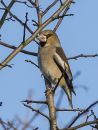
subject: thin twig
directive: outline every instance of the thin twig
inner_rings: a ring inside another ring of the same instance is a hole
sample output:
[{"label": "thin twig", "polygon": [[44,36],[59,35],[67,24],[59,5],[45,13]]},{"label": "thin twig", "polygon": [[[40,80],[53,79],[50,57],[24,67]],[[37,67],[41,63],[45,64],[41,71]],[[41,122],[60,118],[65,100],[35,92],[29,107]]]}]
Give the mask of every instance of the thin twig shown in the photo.
[{"label": "thin twig", "polygon": [[[86,121],[84,122],[88,122],[88,119],[92,116],[94,116],[94,113],[92,109],[91,112],[88,116],[87,114]],[[95,119],[95,118],[94,117],[94,119]]]},{"label": "thin twig", "polygon": [[5,20],[10,21],[10,20],[14,22],[16,21],[12,18],[12,16],[10,16],[10,17],[5,19]]},{"label": "thin twig", "polygon": [[64,14],[55,18],[54,19],[54,20],[62,18],[62,19],[66,16],[73,16],[75,14]]},{"label": "thin twig", "polygon": [[[12,45],[10,45],[1,41],[0,40],[0,45],[13,49],[14,49],[18,48]],[[37,56],[38,54],[34,52],[31,52],[26,50],[22,50],[19,52],[23,52],[22,53],[34,56]]]},{"label": "thin twig", "polygon": [[[56,32],[56,31],[62,22],[62,21],[64,17],[63,17],[59,18],[59,19],[56,25],[53,30]],[[73,1],[71,1],[67,6],[64,11],[62,15],[66,15],[67,11],[68,11],[70,6]],[[62,4],[61,5],[62,7]]]},{"label": "thin twig", "polygon": [[30,106],[23,103],[24,106],[32,110],[33,111],[34,111],[41,115],[50,121],[49,117],[43,113],[38,110],[35,109]]},{"label": "thin twig", "polygon": [[[14,4],[16,0],[11,0],[10,5],[9,3],[8,8],[6,5],[5,11],[0,21],[0,29],[2,27],[7,16],[9,12]],[[1,0],[1,3],[4,4],[3,0]],[[8,10],[9,10],[9,11],[8,12]]]},{"label": "thin twig", "polygon": [[43,104],[47,104],[47,101],[39,101],[29,100],[25,100],[21,102],[26,102],[27,104],[32,103]]},{"label": "thin twig", "polygon": [[[68,57],[67,60],[77,60],[81,58],[91,58],[98,57],[98,56],[97,52],[96,54],[80,54],[72,57]],[[10,45],[1,41],[0,40],[0,45],[13,49],[14,49],[18,48],[12,45]],[[34,56],[38,56],[38,54],[34,52],[31,52],[26,50],[22,50],[19,52],[23,52],[22,53]]]},{"label": "thin twig", "polygon": [[[28,128],[31,123],[37,118],[39,113],[35,113],[28,122],[29,123],[25,124],[21,130],[26,130],[26,128]],[[44,106],[42,104],[39,108],[40,111],[42,111],[47,107],[42,107]]]},{"label": "thin twig", "polygon": [[38,18],[38,26],[40,27],[42,24],[42,17],[39,6],[39,1],[37,0],[35,0],[35,2],[36,8],[35,6]]},{"label": "thin twig", "polygon": [[61,5],[63,5],[63,4],[62,0],[59,0]]},{"label": "thin twig", "polygon": [[30,63],[34,65],[39,69],[39,66],[32,61],[30,60],[25,60],[25,61]]},{"label": "thin twig", "polygon": [[34,4],[36,3],[31,0],[28,0],[30,4],[34,7],[37,6]]},{"label": "thin twig", "polygon": [[0,106],[2,106],[3,102],[0,101]]},{"label": "thin twig", "polygon": [[5,123],[0,117],[0,123],[3,129],[6,130],[7,123]]},{"label": "thin twig", "polygon": [[42,12],[42,16],[44,16],[53,6],[54,8],[54,5],[60,0],[56,0],[51,4]]},{"label": "thin twig", "polygon": [[86,113],[93,107],[97,104],[98,104],[98,101],[95,102],[90,105],[88,106],[90,107],[88,107],[82,112],[77,115],[71,122],[67,127],[68,128],[70,128],[82,115]]},{"label": "thin twig", "polygon": [[12,65],[5,64],[7,65],[2,65],[2,63],[0,63],[0,66],[3,67],[7,67],[12,68],[13,63]]},{"label": "thin twig", "polygon": [[96,54],[79,54],[79,55],[67,58],[69,60],[73,60],[71,59],[78,60],[80,58],[89,58],[98,57],[98,56],[97,52]]},{"label": "thin twig", "polygon": [[78,109],[80,108],[74,109],[67,109],[61,108],[63,109],[59,108],[56,108],[56,111],[60,112],[58,111],[64,111],[77,112],[82,112],[86,110],[84,109]]},{"label": "thin twig", "polygon": [[[7,12],[17,21],[23,26],[24,26],[24,23],[15,15],[9,10],[3,1],[2,0],[2,5],[6,8]],[[26,26],[27,30],[32,34],[33,34],[33,32],[28,26],[27,24]]]},{"label": "thin twig", "polygon": [[9,130],[11,127],[11,129],[16,130],[18,129],[14,127],[13,123],[12,123],[8,121]]},{"label": "thin twig", "polygon": [[4,8],[0,8],[0,10],[7,10]]},{"label": "thin twig", "polygon": [[70,128],[65,129],[67,128],[61,129],[59,130],[74,130],[85,127],[86,126],[93,124],[97,124],[98,123],[98,119],[95,119],[97,120],[85,122],[80,124]]},{"label": "thin twig", "polygon": [[30,8],[34,8],[32,6],[28,5],[29,4],[25,1],[20,1],[18,0],[15,2],[23,4]]},{"label": "thin twig", "polygon": [[[7,64],[10,60],[14,58],[16,55],[17,54],[26,46],[32,41],[34,40],[38,33],[50,23],[51,23],[53,19],[59,15],[64,9],[68,7],[69,3],[72,3],[72,0],[66,0],[60,8],[48,19],[33,33],[34,34],[30,36],[25,42],[20,44],[17,48],[18,49],[16,49],[11,53],[10,54],[2,63],[2,65],[3,65]],[[0,66],[0,69],[4,68],[2,67],[4,66]]]},{"label": "thin twig", "polygon": [[32,19],[33,25],[38,27],[38,23],[36,21]]},{"label": "thin twig", "polygon": [[26,11],[26,16],[25,17],[26,19],[25,20],[23,33],[23,42],[25,42],[26,32],[26,27],[28,20],[28,13]]}]

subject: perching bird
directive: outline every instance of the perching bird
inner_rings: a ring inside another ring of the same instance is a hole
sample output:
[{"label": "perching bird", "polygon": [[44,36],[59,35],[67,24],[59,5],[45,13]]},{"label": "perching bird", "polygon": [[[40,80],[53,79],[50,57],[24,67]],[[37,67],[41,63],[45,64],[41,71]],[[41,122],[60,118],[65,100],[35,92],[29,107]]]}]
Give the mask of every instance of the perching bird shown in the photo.
[{"label": "perching bird", "polygon": [[[57,84],[59,79],[61,78],[60,83],[59,81],[59,86],[61,86],[65,92],[68,98],[69,103],[71,107],[72,108],[73,108],[72,101],[72,91],[75,95],[75,92],[73,88],[72,81],[72,75],[69,64],[68,63],[67,59],[61,46],[60,41],[57,35],[54,31],[50,30],[47,30],[43,31],[39,34],[37,38],[40,41],[40,45],[38,53],[38,61],[39,67],[42,73],[51,83],[55,85]],[[61,77],[62,75],[62,79]]]}]

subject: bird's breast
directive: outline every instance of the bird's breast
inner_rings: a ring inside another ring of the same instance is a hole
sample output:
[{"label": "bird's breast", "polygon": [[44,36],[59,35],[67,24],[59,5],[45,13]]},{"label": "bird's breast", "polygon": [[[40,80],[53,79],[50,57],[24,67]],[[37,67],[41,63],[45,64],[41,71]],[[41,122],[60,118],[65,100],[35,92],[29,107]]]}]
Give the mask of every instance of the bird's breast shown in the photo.
[{"label": "bird's breast", "polygon": [[54,50],[53,49],[49,50],[48,48],[48,50],[44,48],[43,50],[43,48],[39,50],[38,57],[38,62],[40,69],[42,72],[45,77],[46,75],[46,79],[47,78],[54,84],[55,84],[59,81],[58,80],[62,74],[61,73],[61,72],[58,68],[54,61],[53,57],[54,53]]}]

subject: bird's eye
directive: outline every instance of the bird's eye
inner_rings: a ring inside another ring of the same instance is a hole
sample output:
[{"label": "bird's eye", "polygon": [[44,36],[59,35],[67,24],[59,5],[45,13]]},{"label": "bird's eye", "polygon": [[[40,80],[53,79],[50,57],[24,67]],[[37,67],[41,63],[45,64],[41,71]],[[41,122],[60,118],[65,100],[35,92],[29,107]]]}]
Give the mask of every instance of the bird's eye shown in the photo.
[{"label": "bird's eye", "polygon": [[51,38],[51,34],[47,34],[46,36],[47,40],[50,36]]}]

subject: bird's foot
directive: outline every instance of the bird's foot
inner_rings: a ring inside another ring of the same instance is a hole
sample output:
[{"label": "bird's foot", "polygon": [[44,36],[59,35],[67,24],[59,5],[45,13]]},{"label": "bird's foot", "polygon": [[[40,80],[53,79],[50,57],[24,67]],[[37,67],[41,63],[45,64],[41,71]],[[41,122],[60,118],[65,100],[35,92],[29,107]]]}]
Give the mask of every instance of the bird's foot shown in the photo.
[{"label": "bird's foot", "polygon": [[47,96],[52,93],[53,93],[54,88],[50,88],[45,91],[45,96]]}]

